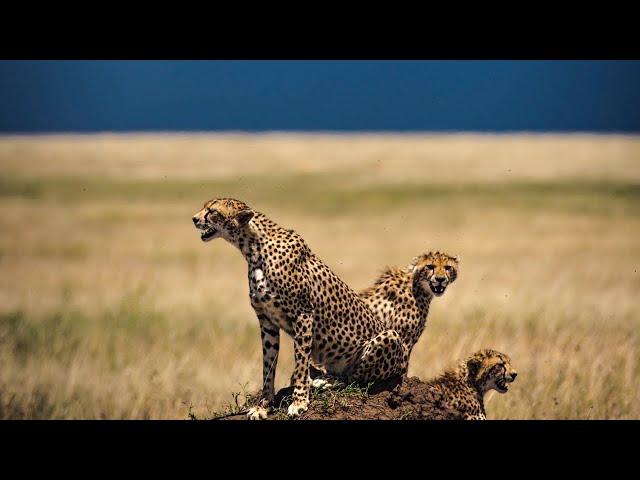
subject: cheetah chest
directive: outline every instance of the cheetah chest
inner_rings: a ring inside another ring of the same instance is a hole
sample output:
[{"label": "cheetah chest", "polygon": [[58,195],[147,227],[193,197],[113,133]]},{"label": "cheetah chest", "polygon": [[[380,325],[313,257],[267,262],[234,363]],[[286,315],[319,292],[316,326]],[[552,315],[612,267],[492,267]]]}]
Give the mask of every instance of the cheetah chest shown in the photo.
[{"label": "cheetah chest", "polygon": [[292,327],[285,313],[282,309],[282,303],[278,301],[279,296],[275,287],[269,280],[268,276],[264,269],[260,264],[250,269],[249,274],[249,290],[251,303],[254,309],[267,316],[274,324],[288,332],[292,331]]}]

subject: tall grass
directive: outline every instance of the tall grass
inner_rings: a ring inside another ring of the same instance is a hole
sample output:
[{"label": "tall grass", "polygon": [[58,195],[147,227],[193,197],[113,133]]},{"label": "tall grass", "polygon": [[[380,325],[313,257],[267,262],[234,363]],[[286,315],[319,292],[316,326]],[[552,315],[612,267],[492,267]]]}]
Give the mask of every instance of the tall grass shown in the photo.
[{"label": "tall grass", "polygon": [[[259,390],[261,382],[261,352],[258,325],[248,300],[245,263],[239,253],[222,240],[203,244],[190,219],[206,199],[226,195],[242,199],[286,228],[294,228],[340,277],[357,290],[369,286],[384,266],[408,263],[414,255],[437,249],[462,256],[460,276],[443,297],[434,300],[426,332],[414,349],[409,374],[428,379],[479,348],[493,348],[509,354],[520,376],[506,395],[492,394],[486,405],[490,419],[640,419],[640,306],[640,138],[620,136],[388,136],[268,135],[98,136],[0,137],[0,418],[166,418],[209,417],[232,399],[233,392]],[[275,384],[285,387],[293,367],[291,342],[284,335]]]}]

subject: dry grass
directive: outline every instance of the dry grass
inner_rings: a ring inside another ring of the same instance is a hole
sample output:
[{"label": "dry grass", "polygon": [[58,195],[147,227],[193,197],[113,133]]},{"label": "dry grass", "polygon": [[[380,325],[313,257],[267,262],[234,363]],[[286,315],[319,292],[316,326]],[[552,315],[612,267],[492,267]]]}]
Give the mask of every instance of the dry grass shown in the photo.
[{"label": "dry grass", "polygon": [[[631,136],[492,136],[454,135],[432,136],[227,135],[99,136],[0,137],[0,404],[0,418],[187,418],[190,406],[197,417],[209,417],[232,399],[231,392],[260,388],[261,351],[257,322],[247,299],[246,265],[239,253],[222,240],[203,245],[189,219],[207,199],[224,194],[240,198],[284,226],[299,231],[315,252],[355,290],[369,286],[384,265],[407,263],[415,255],[436,248],[462,257],[460,277],[443,298],[434,300],[427,330],[415,349],[409,373],[426,379],[479,348],[488,347],[509,353],[520,375],[507,395],[493,394],[486,405],[490,419],[640,419],[640,314],[640,138]],[[291,341],[285,338],[278,368],[277,387],[285,386],[293,366]]]}]

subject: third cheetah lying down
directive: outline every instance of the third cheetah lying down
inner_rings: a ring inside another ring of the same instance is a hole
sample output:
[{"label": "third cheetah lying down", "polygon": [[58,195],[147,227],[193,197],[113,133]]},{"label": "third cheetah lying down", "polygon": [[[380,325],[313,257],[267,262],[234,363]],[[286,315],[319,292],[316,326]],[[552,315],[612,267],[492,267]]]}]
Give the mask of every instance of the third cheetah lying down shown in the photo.
[{"label": "third cheetah lying down", "polygon": [[486,420],[484,397],[487,392],[493,389],[505,394],[508,390],[508,384],[514,381],[517,375],[516,370],[511,365],[510,358],[505,354],[489,349],[483,349],[462,361],[453,369],[447,371],[435,379],[427,383],[429,388],[443,394],[446,398],[448,405],[462,414],[463,418],[471,420]]},{"label": "third cheetah lying down", "polygon": [[416,377],[405,378],[396,377],[388,380],[376,382],[370,386],[368,397],[363,403],[349,401],[347,407],[326,412],[322,404],[314,405],[304,419],[325,419],[390,420],[401,419],[424,420],[486,420],[484,397],[491,389],[506,394],[510,383],[515,380],[517,373],[512,366],[508,356],[495,350],[483,349],[461,361],[452,369],[427,382],[422,382]]}]

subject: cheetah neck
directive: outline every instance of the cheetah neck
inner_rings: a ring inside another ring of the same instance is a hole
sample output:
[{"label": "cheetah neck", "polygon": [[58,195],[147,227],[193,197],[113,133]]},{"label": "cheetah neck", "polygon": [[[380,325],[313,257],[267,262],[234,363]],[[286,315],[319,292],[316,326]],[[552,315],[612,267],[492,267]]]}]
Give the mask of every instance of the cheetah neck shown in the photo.
[{"label": "cheetah neck", "polygon": [[427,315],[428,315],[430,303],[434,297],[430,290],[423,285],[423,280],[414,272],[411,277],[412,287],[412,291],[416,304],[422,313],[425,320]]},{"label": "cheetah neck", "polygon": [[461,362],[461,363],[456,370],[458,378],[460,383],[464,384],[467,388],[471,390],[477,401],[479,405],[482,412],[485,413],[484,404],[484,395],[485,393],[477,382],[477,381],[472,379],[470,375],[468,366],[467,366],[466,362]]},{"label": "cheetah neck", "polygon": [[286,230],[279,226],[274,222],[270,220],[260,212],[255,212],[255,215],[246,227],[232,234],[228,235],[224,238],[230,243],[240,250],[246,261],[251,265],[259,261],[261,253],[266,241],[270,238],[274,238],[278,232],[286,232]]}]

